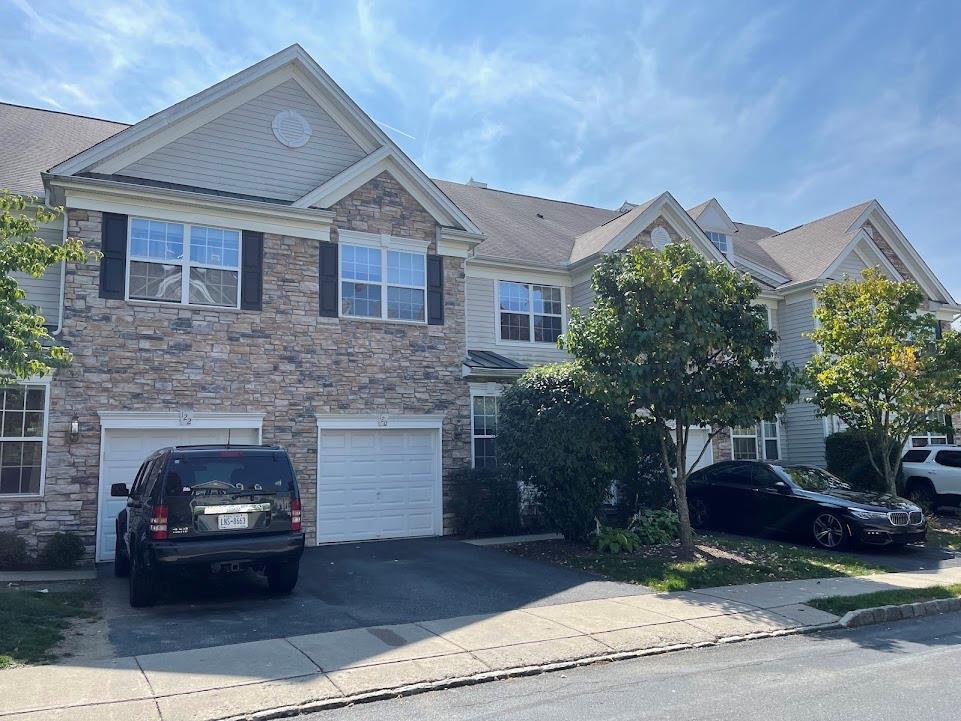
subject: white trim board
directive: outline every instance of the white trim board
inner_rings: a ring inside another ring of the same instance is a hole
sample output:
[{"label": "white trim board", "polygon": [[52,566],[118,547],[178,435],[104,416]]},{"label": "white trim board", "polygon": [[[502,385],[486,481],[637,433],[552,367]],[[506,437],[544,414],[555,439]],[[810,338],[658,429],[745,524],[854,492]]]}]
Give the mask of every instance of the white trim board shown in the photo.
[{"label": "white trim board", "polygon": [[160,220],[239,228],[273,234],[329,241],[333,215],[330,211],[310,209],[293,209],[282,205],[239,200],[190,192],[165,190],[107,181],[50,178],[51,184],[63,188],[65,192],[64,204],[67,208],[146,216]]},{"label": "white trim board", "polygon": [[427,414],[419,415],[382,413],[384,414],[315,414],[317,425],[319,429],[405,429],[427,428],[442,429],[444,414]]},{"label": "white trim board", "polygon": [[187,428],[224,429],[231,428],[262,429],[264,413],[202,412],[191,413],[191,423],[182,423],[181,413],[177,411],[140,412],[136,411],[97,411],[102,429],[172,429]]}]

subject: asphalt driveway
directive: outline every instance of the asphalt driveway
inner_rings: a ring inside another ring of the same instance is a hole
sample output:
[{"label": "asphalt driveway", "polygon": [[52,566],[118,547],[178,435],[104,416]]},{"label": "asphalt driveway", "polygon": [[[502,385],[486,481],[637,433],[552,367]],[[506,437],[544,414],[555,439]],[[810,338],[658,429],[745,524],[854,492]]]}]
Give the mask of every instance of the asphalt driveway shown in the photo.
[{"label": "asphalt driveway", "polygon": [[531,561],[490,548],[443,538],[432,538],[334,545],[307,549],[302,560],[299,585],[289,597],[271,597],[264,581],[253,573],[216,579],[204,584],[175,583],[168,586],[160,603],[149,609],[132,609],[127,602],[127,580],[114,578],[109,564],[99,567],[107,637],[115,655],[126,656],[197,648],[295,635],[507,611],[523,607],[646,593],[645,587],[599,580],[590,574]]}]

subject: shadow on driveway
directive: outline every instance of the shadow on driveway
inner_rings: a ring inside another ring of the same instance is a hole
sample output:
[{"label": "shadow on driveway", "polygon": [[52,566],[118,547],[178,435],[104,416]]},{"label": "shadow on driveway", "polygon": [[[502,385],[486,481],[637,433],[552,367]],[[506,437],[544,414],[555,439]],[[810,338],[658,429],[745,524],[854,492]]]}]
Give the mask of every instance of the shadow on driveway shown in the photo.
[{"label": "shadow on driveway", "polygon": [[522,607],[649,593],[645,587],[601,580],[591,574],[527,560],[497,550],[442,538],[430,538],[333,545],[306,549],[302,562],[298,586],[289,597],[272,597],[263,579],[252,573],[211,579],[204,583],[171,583],[155,608],[132,609],[127,602],[127,580],[114,578],[109,564],[98,568],[109,640],[118,657],[171,651],[370,626],[379,626],[479,614],[498,613]]}]

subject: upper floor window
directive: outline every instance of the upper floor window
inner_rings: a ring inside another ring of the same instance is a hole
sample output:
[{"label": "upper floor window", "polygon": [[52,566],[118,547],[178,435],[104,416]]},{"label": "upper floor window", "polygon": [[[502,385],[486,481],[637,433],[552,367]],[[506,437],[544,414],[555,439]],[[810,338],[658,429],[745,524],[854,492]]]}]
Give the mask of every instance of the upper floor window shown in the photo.
[{"label": "upper floor window", "polygon": [[239,230],[175,223],[142,218],[131,218],[129,235],[128,298],[135,299],[210,306],[240,307],[240,274],[241,234]]},{"label": "upper floor window", "polygon": [[705,234],[718,250],[723,253],[727,253],[729,249],[729,237],[725,234],[712,231],[705,231]]},{"label": "upper floor window", "polygon": [[16,385],[0,389],[0,467],[0,495],[40,495],[41,489],[47,407],[45,386]]},{"label": "upper floor window", "polygon": [[499,300],[499,324],[501,340],[555,343],[562,332],[562,314],[563,302],[562,291],[559,287],[504,281],[500,281],[498,286]]},{"label": "upper floor window", "polygon": [[426,253],[398,249],[341,243],[340,250],[341,312],[343,316],[418,322],[426,322]]}]

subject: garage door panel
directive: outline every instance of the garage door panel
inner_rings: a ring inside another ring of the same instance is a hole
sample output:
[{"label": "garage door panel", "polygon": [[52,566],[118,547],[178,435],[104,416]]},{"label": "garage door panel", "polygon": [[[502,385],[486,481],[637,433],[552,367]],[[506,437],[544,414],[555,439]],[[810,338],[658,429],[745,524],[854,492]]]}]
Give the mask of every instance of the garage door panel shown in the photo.
[{"label": "garage door panel", "polygon": [[[104,430],[99,490],[98,519],[97,560],[102,561],[112,560],[116,541],[115,518],[126,506],[126,498],[114,498],[110,496],[110,486],[114,483],[124,483],[131,486],[142,463],[153,452],[161,448],[178,445],[214,443],[225,443],[228,439],[228,430],[224,428],[130,429],[113,428]],[[258,429],[231,429],[229,433],[230,442],[240,444],[254,444],[259,442],[260,436]]]},{"label": "garage door panel", "polygon": [[318,469],[318,543],[329,542],[440,534],[440,489],[437,431],[432,429],[401,430],[393,429],[359,429],[353,430],[320,431]]}]

